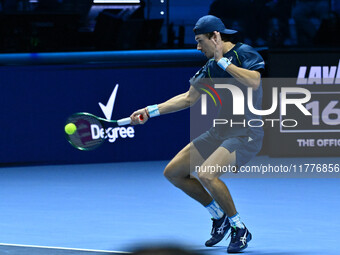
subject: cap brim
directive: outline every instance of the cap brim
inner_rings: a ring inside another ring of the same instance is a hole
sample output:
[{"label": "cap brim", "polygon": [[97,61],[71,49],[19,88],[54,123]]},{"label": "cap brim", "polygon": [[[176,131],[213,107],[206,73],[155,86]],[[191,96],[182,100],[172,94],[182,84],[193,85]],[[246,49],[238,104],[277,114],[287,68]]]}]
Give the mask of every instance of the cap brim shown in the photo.
[{"label": "cap brim", "polygon": [[220,31],[220,33],[225,34],[233,34],[238,33],[238,31],[230,29],[225,29],[222,31]]}]

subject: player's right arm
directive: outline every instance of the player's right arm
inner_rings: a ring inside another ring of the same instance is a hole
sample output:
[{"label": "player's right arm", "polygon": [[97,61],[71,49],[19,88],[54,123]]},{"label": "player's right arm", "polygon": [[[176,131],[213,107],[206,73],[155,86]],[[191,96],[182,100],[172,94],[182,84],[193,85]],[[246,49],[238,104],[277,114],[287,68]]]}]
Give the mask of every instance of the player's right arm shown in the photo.
[{"label": "player's right arm", "polygon": [[194,87],[190,86],[190,89],[186,92],[182,94],[176,96],[170,99],[165,102],[158,105],[159,110],[160,114],[165,114],[179,111],[187,108],[196,103],[200,96],[200,94]]},{"label": "player's right arm", "polygon": [[[200,96],[200,93],[192,86],[190,86],[190,89],[186,92],[182,94],[180,94],[164,102],[157,105],[159,115],[161,115],[176,112],[187,108],[191,106],[196,103]],[[149,119],[151,114],[149,111],[150,107],[145,107],[145,108],[135,111],[130,117],[132,121],[131,124],[143,124]],[[139,119],[139,115],[143,115],[143,119],[142,121]]]}]

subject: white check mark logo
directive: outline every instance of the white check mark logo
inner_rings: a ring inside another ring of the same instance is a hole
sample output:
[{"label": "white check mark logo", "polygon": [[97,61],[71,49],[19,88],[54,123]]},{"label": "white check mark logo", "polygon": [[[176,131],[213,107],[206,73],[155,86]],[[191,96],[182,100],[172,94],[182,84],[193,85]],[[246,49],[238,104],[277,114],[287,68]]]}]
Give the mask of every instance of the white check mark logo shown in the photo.
[{"label": "white check mark logo", "polygon": [[119,86],[117,83],[106,105],[104,105],[100,102],[99,101],[99,105],[104,114],[106,119],[109,120],[111,120],[111,118],[115,101],[117,92]]}]

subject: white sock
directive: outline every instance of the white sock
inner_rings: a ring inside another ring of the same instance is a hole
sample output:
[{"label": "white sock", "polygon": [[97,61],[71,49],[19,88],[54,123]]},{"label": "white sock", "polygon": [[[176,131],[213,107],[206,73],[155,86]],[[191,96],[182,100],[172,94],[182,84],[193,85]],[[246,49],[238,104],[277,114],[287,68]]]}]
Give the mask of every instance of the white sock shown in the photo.
[{"label": "white sock", "polygon": [[214,219],[218,219],[217,220],[222,218],[224,214],[224,211],[223,210],[215,200],[213,200],[210,204],[205,207],[207,209]]},{"label": "white sock", "polygon": [[240,217],[238,213],[237,212],[234,216],[230,217],[228,217],[230,224],[233,227],[237,227],[241,229],[244,229],[244,225],[243,224],[240,220]]}]

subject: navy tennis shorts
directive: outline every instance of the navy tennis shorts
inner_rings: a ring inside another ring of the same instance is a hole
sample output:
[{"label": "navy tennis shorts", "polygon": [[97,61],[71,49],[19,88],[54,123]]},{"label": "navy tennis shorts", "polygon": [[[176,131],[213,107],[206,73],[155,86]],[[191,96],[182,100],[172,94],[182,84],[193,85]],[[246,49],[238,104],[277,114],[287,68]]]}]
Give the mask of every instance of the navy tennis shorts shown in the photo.
[{"label": "navy tennis shorts", "polygon": [[227,149],[231,153],[236,151],[236,166],[239,167],[244,165],[257,155],[257,153],[261,150],[263,138],[263,136],[251,137],[251,138],[247,136],[233,137],[222,140],[218,139],[209,132],[211,131],[207,131],[198,137],[193,140],[194,145],[204,159],[206,159],[219,147],[223,147]]}]

